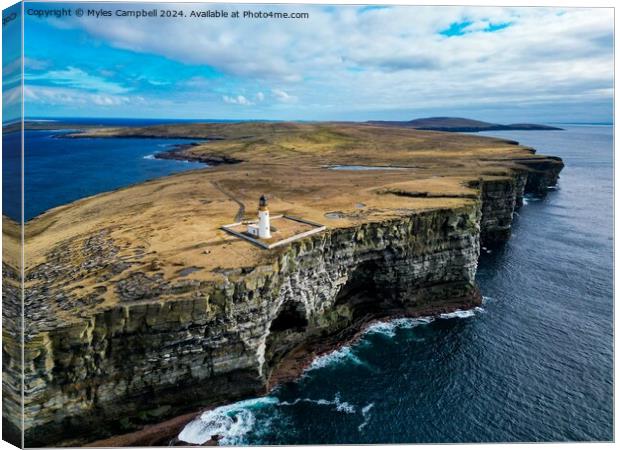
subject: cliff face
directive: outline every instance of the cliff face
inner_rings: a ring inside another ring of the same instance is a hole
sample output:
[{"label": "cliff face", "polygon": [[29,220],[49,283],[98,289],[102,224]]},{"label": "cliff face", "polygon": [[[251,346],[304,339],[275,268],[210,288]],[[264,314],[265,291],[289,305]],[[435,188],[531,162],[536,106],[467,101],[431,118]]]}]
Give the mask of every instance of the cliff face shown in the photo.
[{"label": "cliff face", "polygon": [[22,317],[20,281],[21,276],[19,270],[5,261],[9,259],[5,253],[3,257],[2,272],[2,310],[3,356],[2,360],[3,370],[2,382],[3,416],[2,438],[16,446],[22,446],[22,431],[20,419],[22,410],[21,394],[22,386],[21,368],[22,364],[22,347],[21,343]]},{"label": "cliff face", "polygon": [[563,166],[560,158],[550,158],[543,161],[521,161],[525,168],[514,170],[510,176],[486,180],[476,183],[481,192],[482,204],[481,234],[480,241],[483,246],[494,246],[504,242],[510,238],[514,211],[523,206],[524,195],[529,194],[542,197],[547,192],[548,188],[556,185]]},{"label": "cliff face", "polygon": [[96,436],[97,431],[109,427],[118,430],[133,423],[177,413],[191,406],[258,393],[265,389],[270,373],[281,358],[294,347],[310,337],[342,330],[356,320],[393,310],[404,312],[430,304],[454,301],[475,304],[478,299],[474,279],[479,251],[480,210],[478,201],[456,209],[429,212],[405,218],[335,230],[295,243],[274,256],[273,260],[246,273],[241,270],[226,274],[226,281],[218,286],[195,285],[187,298],[163,303],[149,301],[147,294],[75,325],[33,336],[26,345],[26,418],[27,442],[31,445],[49,443],[64,436]]},{"label": "cliff face", "polygon": [[[413,314],[428,310],[472,306],[480,301],[474,278],[481,244],[502,242],[509,238],[514,210],[521,204],[524,193],[538,193],[556,181],[562,164],[520,168],[508,176],[498,176],[479,182],[479,199],[465,199],[459,207],[438,209],[347,227],[331,229],[266,254],[260,265],[222,272],[223,282],[187,281],[181,284],[171,284],[137,270],[123,272],[123,279],[115,284],[121,303],[76,322],[28,331],[25,346],[25,433],[27,446],[51,445],[69,437],[79,444],[170,417],[204,405],[262,393],[269,384],[270,375],[286,355],[306,341],[329,337],[376,317],[394,314]],[[19,358],[17,346],[10,346],[11,337],[3,349],[7,358]],[[9,404],[20,404],[14,393],[7,392]],[[4,372],[16,371],[10,365]]]}]

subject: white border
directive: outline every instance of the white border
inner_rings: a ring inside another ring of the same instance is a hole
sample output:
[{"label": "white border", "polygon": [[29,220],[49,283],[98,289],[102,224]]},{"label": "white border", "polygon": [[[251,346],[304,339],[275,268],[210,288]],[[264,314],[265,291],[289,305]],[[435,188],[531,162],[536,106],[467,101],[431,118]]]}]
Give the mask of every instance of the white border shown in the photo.
[{"label": "white border", "polygon": [[[224,0],[220,1],[194,1],[178,2],[170,1],[165,3],[207,3],[222,4],[226,3],[235,4],[245,3],[300,4],[336,4],[347,5],[366,4],[389,5],[425,5],[438,6],[443,5],[466,6],[511,6],[515,7],[532,6],[573,7],[604,7],[613,8],[615,2],[611,0],[550,0],[532,1],[502,0],[479,0],[469,1],[457,0],[439,1],[435,0],[413,1],[402,1],[376,0],[367,2],[346,0],[334,1],[325,0],[303,1],[296,0],[282,1],[267,1],[253,0],[233,1]],[[582,446],[615,449],[615,445],[611,443],[552,443],[548,444],[458,444],[461,449],[475,449],[482,447],[493,450],[508,445],[513,449],[529,449],[542,446],[546,449],[554,449],[571,446],[576,449]],[[616,220],[620,205],[620,197],[615,195],[615,187],[620,179],[620,175],[615,164],[615,156],[618,149],[615,137],[617,118],[615,106],[616,93],[614,88],[614,305],[618,297],[616,289],[619,277],[615,268],[616,258],[620,246],[615,238],[620,230],[620,222]],[[619,399],[618,393],[617,374],[615,362],[615,349],[617,348],[618,336],[615,332],[615,325],[618,313],[618,309],[614,307],[614,436],[618,438],[620,429],[619,422],[615,416]],[[403,448],[429,449],[438,447],[438,445],[414,445],[404,444],[399,446],[389,445],[376,445],[372,448],[382,449],[398,447]],[[148,0],[106,0],[115,3],[155,3]],[[7,0],[0,0],[3,9],[18,2]],[[16,448],[3,441],[0,441],[0,450]],[[335,446],[307,446],[305,448],[321,450]],[[360,446],[348,446],[337,446],[343,450],[355,449]],[[291,446],[281,446],[276,449],[296,449]],[[101,3],[94,0],[83,0],[84,3]],[[614,48],[616,48],[618,36],[614,35]],[[617,62],[614,60],[614,72],[618,71]],[[62,0],[45,0],[49,2],[58,2]],[[614,13],[614,24],[618,23]],[[271,448],[269,447],[252,447],[256,448]],[[2,244],[0,240],[0,253]],[[0,122],[2,118],[0,110]]]}]

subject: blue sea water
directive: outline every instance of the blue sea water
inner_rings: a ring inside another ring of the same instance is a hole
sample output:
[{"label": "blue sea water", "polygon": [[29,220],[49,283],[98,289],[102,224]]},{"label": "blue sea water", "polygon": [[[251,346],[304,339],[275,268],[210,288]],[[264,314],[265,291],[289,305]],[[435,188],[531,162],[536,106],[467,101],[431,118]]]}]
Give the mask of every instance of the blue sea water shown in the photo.
[{"label": "blue sea water", "polygon": [[[147,180],[191,169],[204,168],[205,164],[183,161],[154,159],[153,154],[171,149],[178,144],[186,144],[193,141],[180,139],[147,139],[117,138],[95,139],[86,138],[74,139],[62,137],[65,132],[53,131],[26,131],[24,137],[24,219],[28,220],[51,208],[71,202],[81,198],[120,188]],[[20,213],[20,186],[19,179],[20,157],[20,133],[8,133],[3,136],[3,162],[6,166],[3,175],[3,213],[18,221]]]},{"label": "blue sea water", "polygon": [[578,441],[609,441],[613,439],[613,315],[612,274],[613,212],[612,126],[568,126],[565,131],[510,131],[485,134],[518,140],[545,153],[561,156],[566,163],[558,188],[543,199],[529,198],[515,219],[513,237],[503,248],[483,252],[476,278],[485,297],[483,308],[432,320],[400,320],[373,326],[358,343],[318,359],[300,380],[281,386],[263,398],[246,400],[208,412],[185,428],[179,438],[192,442],[203,442],[214,434],[224,435],[223,444],[302,444]]}]

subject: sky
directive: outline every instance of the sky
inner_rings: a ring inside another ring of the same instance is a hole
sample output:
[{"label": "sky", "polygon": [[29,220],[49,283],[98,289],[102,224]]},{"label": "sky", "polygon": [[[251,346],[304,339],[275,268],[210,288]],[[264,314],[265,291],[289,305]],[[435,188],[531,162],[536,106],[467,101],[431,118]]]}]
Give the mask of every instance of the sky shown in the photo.
[{"label": "sky", "polygon": [[[125,9],[183,10],[185,18],[81,17],[45,18],[25,15],[25,108],[27,117],[122,117],[145,118],[301,120],[406,120],[427,116],[460,116],[499,122],[612,122],[613,97],[613,10],[585,8],[393,7],[298,5],[255,5],[147,4],[124,5]],[[192,10],[245,11],[308,12],[308,19],[188,18]],[[26,9],[74,8],[83,5],[28,3]],[[88,9],[119,9],[119,4],[89,4]]]},{"label": "sky", "polygon": [[19,5],[14,5],[3,10],[3,19],[2,60],[3,74],[2,78],[3,96],[3,122],[9,122],[17,118],[21,117],[21,83],[22,79],[21,72],[22,65],[21,52],[21,32],[20,21],[21,13]]}]

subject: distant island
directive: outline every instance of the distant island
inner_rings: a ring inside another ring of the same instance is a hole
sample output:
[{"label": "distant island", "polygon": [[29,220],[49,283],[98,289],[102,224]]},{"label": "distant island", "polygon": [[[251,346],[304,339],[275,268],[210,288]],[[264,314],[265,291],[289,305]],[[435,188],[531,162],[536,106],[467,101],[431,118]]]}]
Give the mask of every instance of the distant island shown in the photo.
[{"label": "distant island", "polygon": [[544,125],[525,123],[505,124],[499,124],[458,117],[430,117],[416,119],[409,121],[368,121],[368,123],[375,125],[406,127],[422,130],[454,132],[474,132],[487,131],[510,130],[563,130],[561,128]]}]

